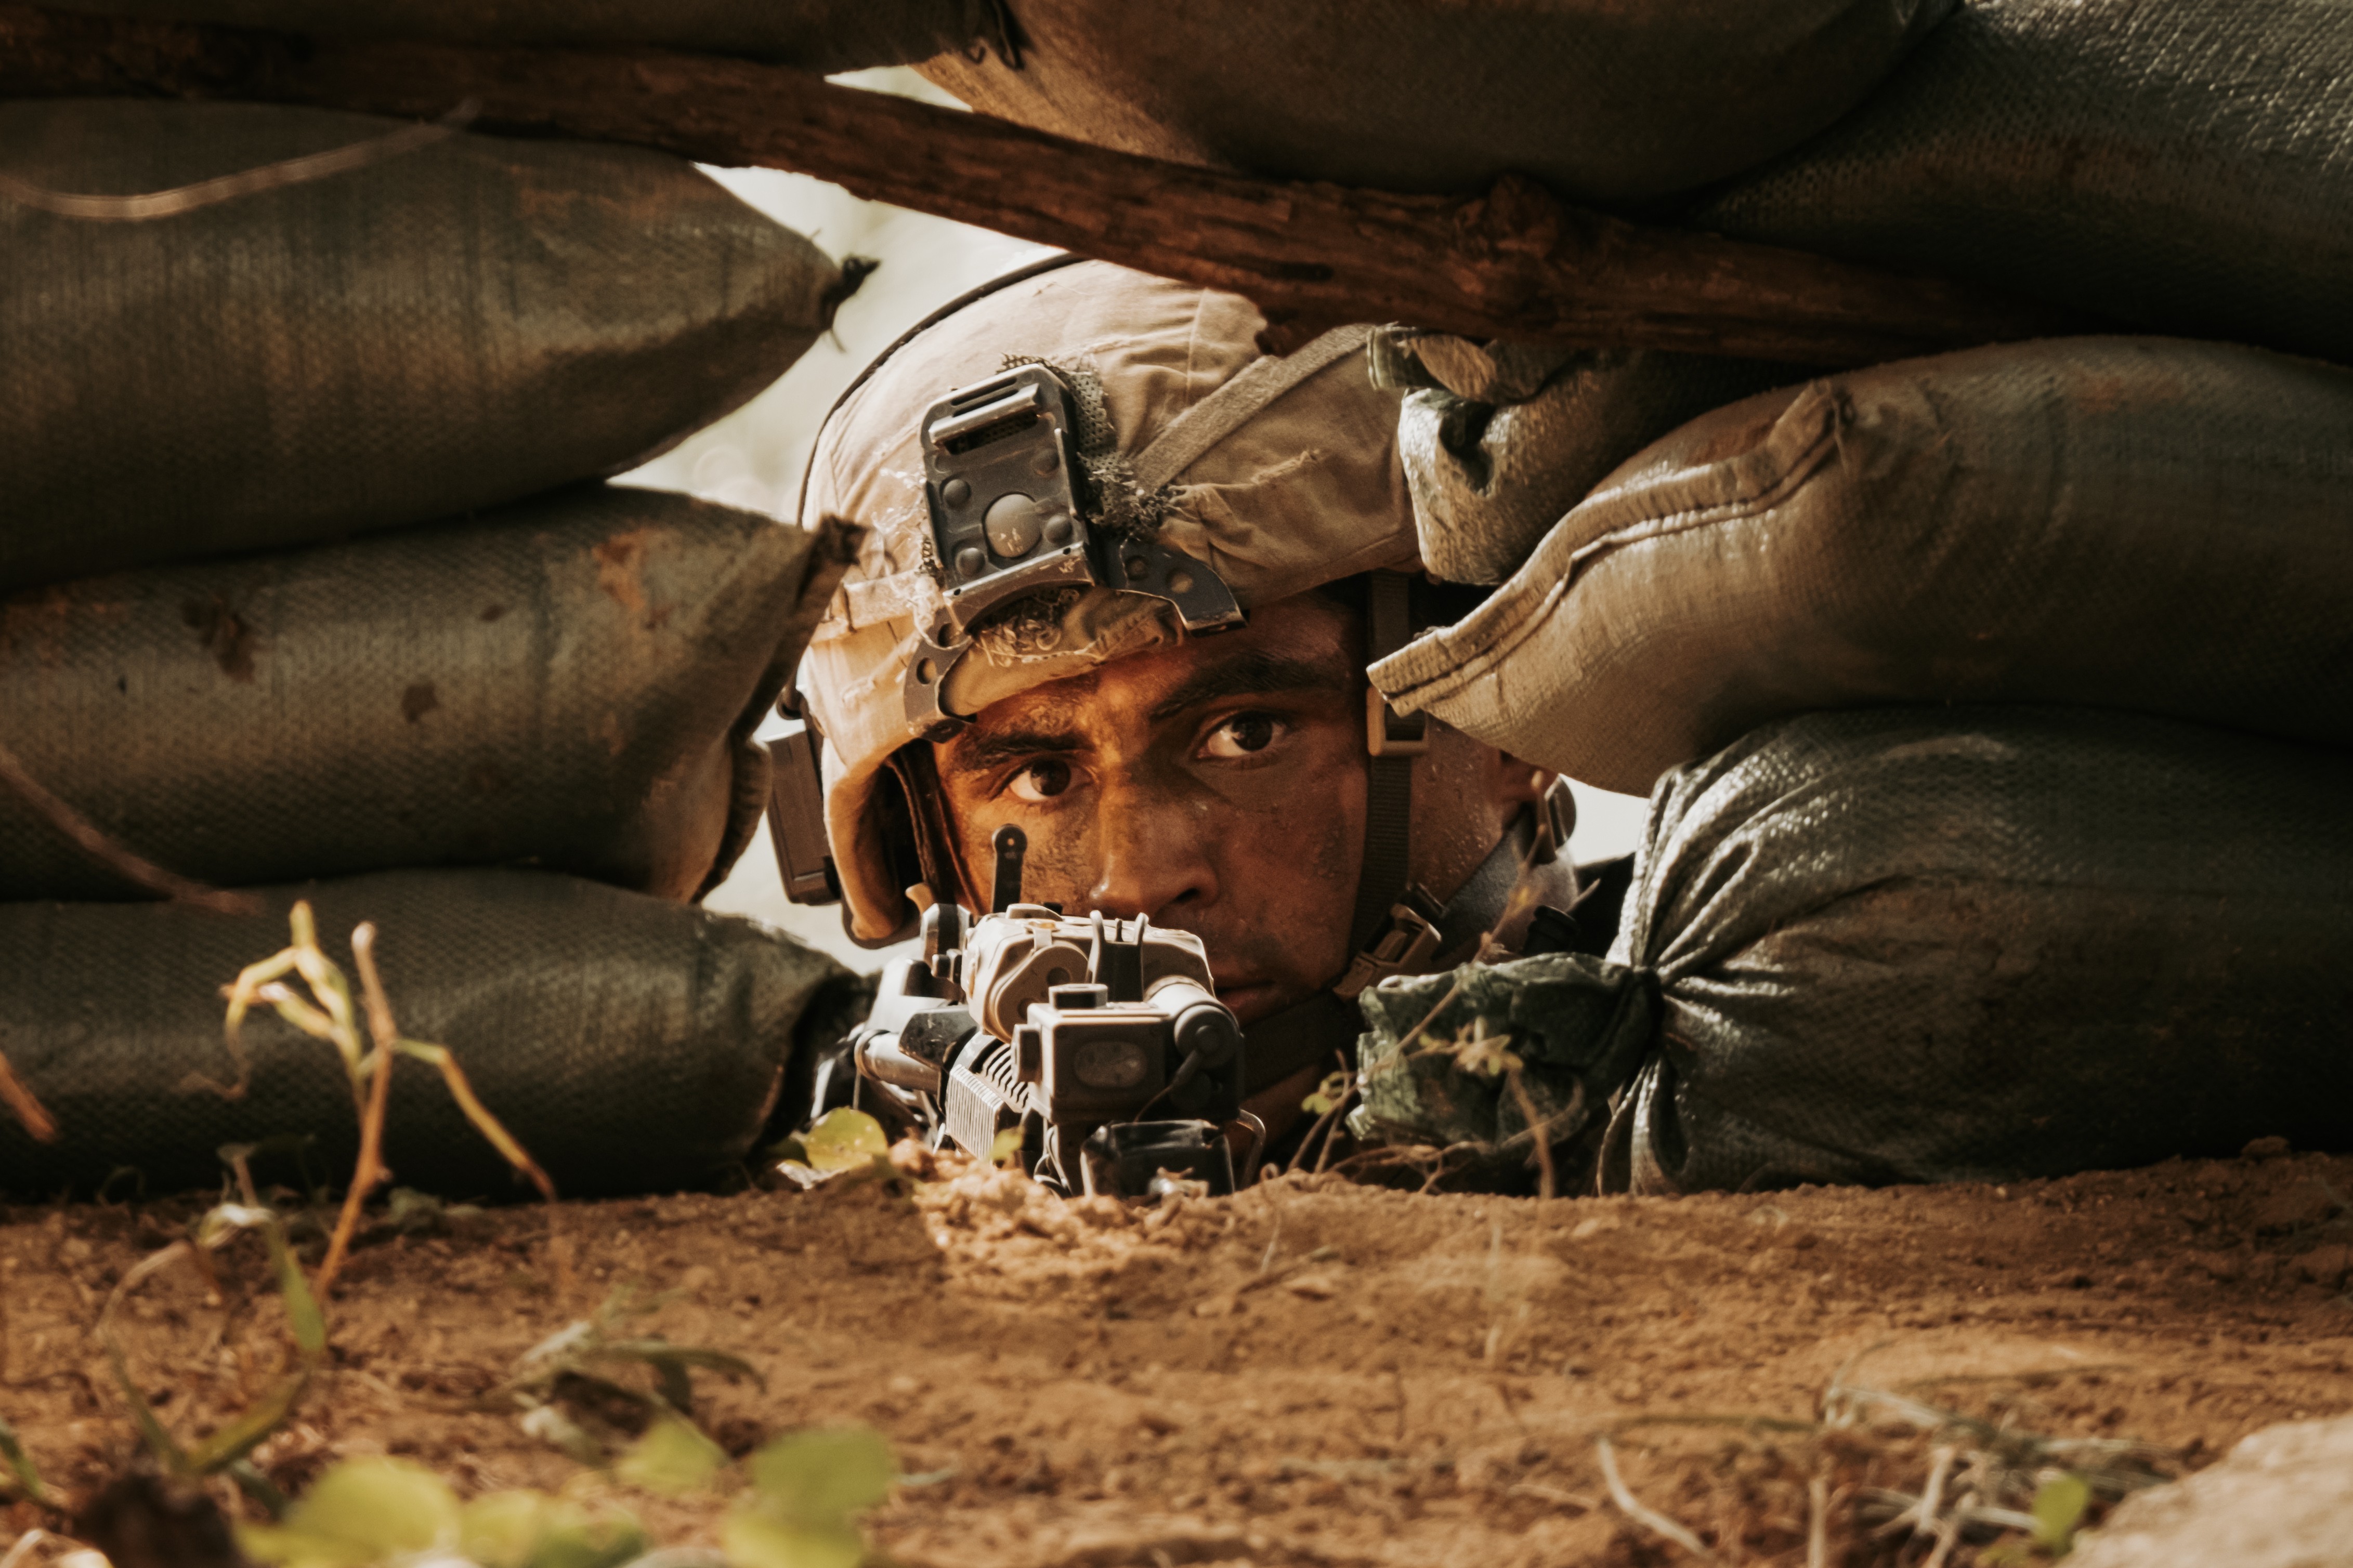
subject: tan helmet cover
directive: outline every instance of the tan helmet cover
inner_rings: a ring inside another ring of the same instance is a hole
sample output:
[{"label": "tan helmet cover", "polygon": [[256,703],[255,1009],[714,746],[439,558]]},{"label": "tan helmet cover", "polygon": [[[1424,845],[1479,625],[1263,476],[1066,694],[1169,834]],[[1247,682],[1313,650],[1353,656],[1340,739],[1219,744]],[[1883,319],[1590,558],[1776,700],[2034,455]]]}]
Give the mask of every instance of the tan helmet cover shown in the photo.
[{"label": "tan helmet cover", "polygon": [[[941,622],[944,589],[924,563],[931,529],[917,427],[926,408],[951,392],[1029,360],[1097,381],[1120,455],[1135,461],[1139,489],[1165,499],[1159,542],[1211,566],[1246,610],[1357,573],[1415,564],[1415,525],[1396,446],[1397,395],[1371,384],[1359,329],[1328,335],[1286,361],[1269,361],[1255,345],[1265,321],[1249,300],[1095,262],[1079,262],[1027,278],[978,299],[909,339],[837,408],[818,435],[799,521],[842,515],[871,531],[804,658],[799,687],[822,736],[827,828],[854,938],[879,943],[903,929],[910,910],[891,875],[873,807],[879,774],[895,751],[922,737],[908,717],[902,691],[920,631]],[[968,716],[999,699],[1184,637],[1166,600],[1093,587],[1050,622],[1023,617],[979,632],[944,689],[946,710]],[[1261,368],[1157,448],[1162,434],[1255,364]],[[1283,388],[1258,407],[1250,387]],[[1289,376],[1328,360],[1292,385]]]}]

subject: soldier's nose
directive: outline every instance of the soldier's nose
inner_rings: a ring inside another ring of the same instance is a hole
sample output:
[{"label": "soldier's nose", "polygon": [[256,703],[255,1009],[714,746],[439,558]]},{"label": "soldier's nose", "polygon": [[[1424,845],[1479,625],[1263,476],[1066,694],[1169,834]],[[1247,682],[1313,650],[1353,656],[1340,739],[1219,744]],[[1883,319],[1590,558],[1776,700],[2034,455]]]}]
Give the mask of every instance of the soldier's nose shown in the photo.
[{"label": "soldier's nose", "polygon": [[1219,888],[1208,825],[1179,803],[1154,796],[1150,792],[1113,788],[1105,792],[1098,828],[1103,855],[1100,875],[1090,894],[1098,909],[1127,918],[1146,913],[1155,919],[1215,901]]}]

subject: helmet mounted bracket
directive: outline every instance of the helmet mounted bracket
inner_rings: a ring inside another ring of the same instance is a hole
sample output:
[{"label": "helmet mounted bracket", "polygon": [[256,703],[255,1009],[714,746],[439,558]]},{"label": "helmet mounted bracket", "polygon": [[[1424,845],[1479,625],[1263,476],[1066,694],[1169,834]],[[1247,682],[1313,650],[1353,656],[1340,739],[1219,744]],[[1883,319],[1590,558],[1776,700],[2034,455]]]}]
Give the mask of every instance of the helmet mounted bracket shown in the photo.
[{"label": "helmet mounted bracket", "polygon": [[972,647],[974,629],[989,615],[1016,599],[1063,587],[1103,587],[1166,600],[1187,633],[1196,635],[1240,626],[1244,616],[1232,592],[1209,567],[1143,534],[1115,532],[1091,522],[1085,480],[1078,460],[1074,401],[1069,385],[1050,367],[1032,362],[956,390],[925,410],[920,427],[932,544],[944,594],[938,624],[919,629],[903,685],[909,727],[934,739],[965,721],[946,710],[943,698],[950,671]]}]

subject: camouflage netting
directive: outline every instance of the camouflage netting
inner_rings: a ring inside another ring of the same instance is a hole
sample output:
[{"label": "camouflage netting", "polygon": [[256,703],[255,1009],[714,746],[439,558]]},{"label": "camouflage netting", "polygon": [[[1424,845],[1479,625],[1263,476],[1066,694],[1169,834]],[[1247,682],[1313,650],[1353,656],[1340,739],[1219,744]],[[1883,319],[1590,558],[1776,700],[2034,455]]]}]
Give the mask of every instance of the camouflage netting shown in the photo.
[{"label": "camouflage netting", "polygon": [[384,137],[401,122],[341,113],[254,105],[96,100],[0,103],[0,589],[225,552],[281,547],[450,515],[636,466],[771,384],[829,324],[844,276],[822,253],[677,158],[622,147],[454,134],[349,171],[137,222],[61,215],[26,204],[25,190],[111,196],[174,189]]},{"label": "camouflage netting", "polygon": [[[298,897],[312,901],[322,947],[350,973],[349,932],[362,920],[376,923],[379,968],[404,1036],[450,1047],[479,1096],[570,1196],[666,1190],[700,1182],[743,1158],[761,1132],[795,1043],[840,1033],[863,993],[838,964],[757,924],[544,873],[482,870],[394,873],[269,891],[267,914],[231,919],[174,905],[0,904],[0,1039],[15,1068],[58,1121],[61,1142],[43,1147],[0,1112],[0,1189],[27,1201],[90,1192],[119,1170],[134,1171],[149,1193],[217,1184],[220,1144],[313,1136],[312,1169],[331,1180],[347,1177],[358,1143],[353,1099],[336,1051],[261,1010],[245,1028],[251,1073],[242,1096],[231,1099],[192,1079],[235,1080],[237,1069],[224,1043],[222,985],[288,943],[286,911]],[[385,1155],[397,1183],[450,1196],[529,1194],[459,1111],[431,1065],[401,1059],[393,1078]],[[262,1173],[292,1182],[295,1165],[280,1157]]]},{"label": "camouflage netting", "polygon": [[2324,1147],[2353,1145],[2353,1054],[2345,1049],[2353,939],[2353,757],[2145,717],[2063,707],[1957,707],[1821,713],[1769,726],[1662,782],[1611,959],[1557,954],[1462,972],[1463,988],[1398,1063],[1378,1066],[1445,995],[1455,976],[1388,982],[1365,996],[1366,1101],[1354,1125],[1392,1142],[1503,1143],[1525,1163],[1527,1119],[1503,1080],[1451,1047],[1481,1032],[1520,1058],[1542,1117],[1615,1099],[1599,1179],[1604,1191],[1669,1192],[1839,1183],[2023,1178],[2232,1152],[2259,1135]]},{"label": "camouflage netting", "polygon": [[[680,900],[692,897],[722,876],[751,836],[766,796],[766,754],[747,739],[786,679],[838,574],[799,528],[678,495],[586,485],[464,522],[382,534],[349,543],[80,580],[0,600],[0,733],[33,775],[126,847],[187,877],[238,886],[406,866],[531,862]],[[148,897],[84,854],[14,792],[0,791],[0,900]]]},{"label": "camouflage netting", "polygon": [[2353,358],[2353,7],[2328,0],[1970,0],[1934,31],[1866,101],[1817,138],[1697,204],[1683,216],[1693,226],[1737,237],[1978,279],[2147,330],[2228,338],[2336,358]]}]

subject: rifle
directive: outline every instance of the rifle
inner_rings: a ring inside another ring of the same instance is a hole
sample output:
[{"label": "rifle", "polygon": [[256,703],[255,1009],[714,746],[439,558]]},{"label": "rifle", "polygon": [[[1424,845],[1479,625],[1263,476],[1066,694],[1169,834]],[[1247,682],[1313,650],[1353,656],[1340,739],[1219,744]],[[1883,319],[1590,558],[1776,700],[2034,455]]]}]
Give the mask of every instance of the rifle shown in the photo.
[{"label": "rifle", "polygon": [[1092,913],[1082,919],[1019,897],[1026,836],[1009,825],[997,833],[996,911],[975,918],[951,900],[936,903],[923,915],[921,955],[887,965],[870,1015],[820,1066],[813,1110],[847,1101],[920,1135],[934,1149],[953,1144],[984,1160],[997,1156],[1002,1135],[1018,1131],[1024,1166],[1039,1182],[1066,1194],[1153,1199],[1198,1183],[1214,1194],[1235,1190],[1235,1168],[1226,1127],[1238,1122],[1252,1138],[1246,1172],[1263,1145],[1264,1125],[1243,1109],[1244,1039],[1235,1016],[1218,999],[1203,944],[1196,934]]}]

